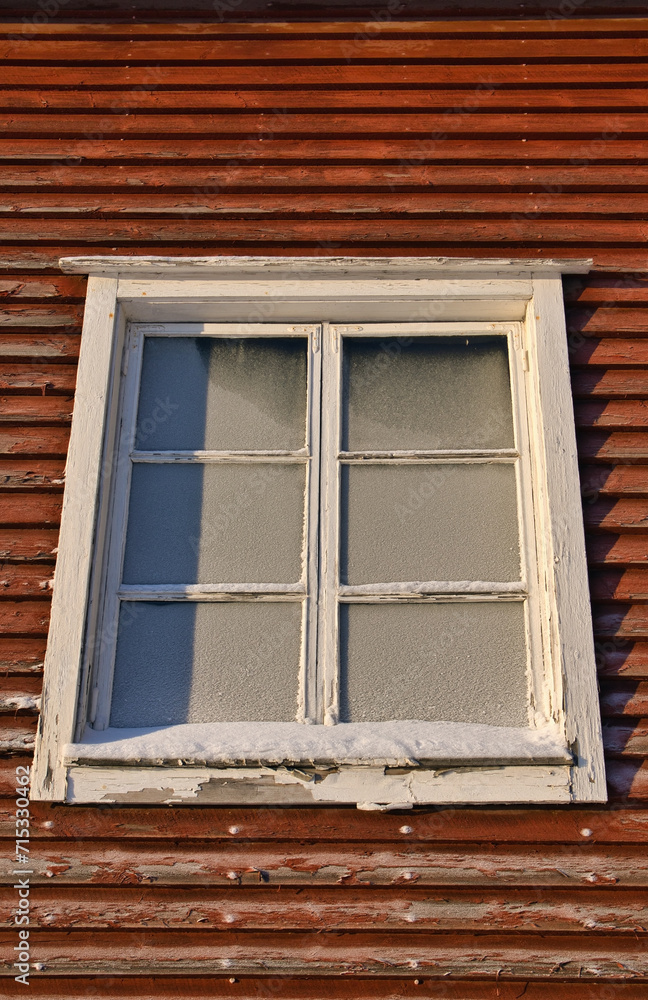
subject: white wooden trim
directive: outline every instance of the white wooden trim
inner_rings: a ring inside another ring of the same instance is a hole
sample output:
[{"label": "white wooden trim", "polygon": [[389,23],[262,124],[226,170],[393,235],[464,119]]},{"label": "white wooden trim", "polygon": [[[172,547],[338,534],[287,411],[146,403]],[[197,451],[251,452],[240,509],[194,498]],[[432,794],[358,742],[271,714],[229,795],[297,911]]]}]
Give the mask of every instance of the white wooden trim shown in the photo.
[{"label": "white wooden trim", "polygon": [[303,768],[277,768],[141,767],[122,768],[74,765],[69,768],[69,803],[153,804],[284,805],[315,805],[354,804],[361,809],[383,811],[433,804],[473,805],[498,803],[513,804],[566,804],[570,802],[570,770],[568,766],[524,765],[449,766],[438,769],[412,769],[400,774],[386,773],[383,767],[341,767],[331,773],[305,772]]},{"label": "white wooden trim", "polygon": [[528,322],[535,356],[531,368],[536,372],[539,400],[539,416],[546,460],[546,475],[541,480],[547,496],[549,530],[546,536],[549,547],[544,563],[551,573],[554,609],[553,633],[555,662],[561,665],[564,688],[564,708],[567,737],[578,762],[573,769],[573,798],[578,801],[603,802],[607,796],[587,571],[577,451],[569,373],[565,320],[561,284],[557,279],[538,278],[534,280],[534,297],[530,305]]},{"label": "white wooden trim", "polygon": [[484,276],[538,273],[586,273],[594,266],[591,258],[554,258],[542,260],[510,257],[493,259],[449,257],[306,257],[220,256],[141,256],[98,255],[62,257],[58,264],[65,273],[125,275],[158,274],[165,277],[186,274],[191,277],[211,271],[214,275],[228,273],[237,276],[249,273],[305,275],[319,273],[342,277],[352,274],[364,277],[375,274],[381,277],[396,273],[424,274],[429,271]]},{"label": "white wooden trim", "polygon": [[109,277],[90,277],[88,285],[88,295],[84,317],[74,413],[66,470],[67,485],[65,491],[45,668],[42,710],[32,776],[32,797],[48,800],[65,799],[65,773],[60,764],[60,747],[74,737],[87,602],[92,565],[93,541],[101,468],[105,419],[113,370],[117,280]]},{"label": "white wooden trim", "polygon": [[336,327],[325,322],[322,335],[323,353],[322,395],[322,475],[324,479],[322,503],[321,534],[321,569],[319,603],[320,641],[320,669],[322,673],[323,700],[323,721],[325,725],[336,725],[339,720],[339,652],[337,591],[339,579],[339,521],[340,469],[338,458],[341,442],[341,416],[342,353]]},{"label": "white wooden trim", "polygon": [[321,699],[318,662],[318,632],[319,626],[317,608],[319,585],[320,478],[322,363],[322,326],[318,325],[309,335],[307,386],[307,448],[310,458],[307,468],[307,478],[305,500],[305,522],[303,558],[307,595],[303,605],[302,632],[303,652],[300,677],[300,692],[297,718],[299,722],[317,724],[321,718]]},{"label": "white wooden trim", "polygon": [[[121,301],[133,304],[144,298],[158,298],[167,305],[179,303],[188,296],[192,302],[206,303],[216,295],[219,300],[241,302],[242,298],[258,301],[264,297],[322,301],[329,298],[331,277],[318,271],[313,274],[307,272],[297,278],[287,271],[288,287],[285,280],[277,280],[277,271],[255,274],[243,272],[231,278],[219,273],[213,276],[195,275],[188,277],[163,275],[156,277],[123,277],[119,278],[118,295]],[[519,299],[527,301],[532,293],[531,276],[494,277],[481,274],[479,283],[469,276],[444,275],[440,278],[433,269],[422,275],[418,270],[413,276],[364,274],[360,275],[332,274],[339,296],[370,301],[387,297],[391,300],[430,299],[438,303],[474,302],[513,303]],[[243,330],[247,324],[238,323]]]}]

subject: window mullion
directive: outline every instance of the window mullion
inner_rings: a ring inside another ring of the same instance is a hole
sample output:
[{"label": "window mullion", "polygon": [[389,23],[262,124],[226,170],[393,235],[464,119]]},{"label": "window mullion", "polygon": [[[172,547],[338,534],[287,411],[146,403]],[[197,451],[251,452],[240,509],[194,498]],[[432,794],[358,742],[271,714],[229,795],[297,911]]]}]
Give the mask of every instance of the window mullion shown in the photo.
[{"label": "window mullion", "polygon": [[324,323],[322,333],[322,443],[321,541],[320,602],[320,631],[319,658],[323,699],[323,720],[325,725],[335,725],[339,720],[338,587],[339,561],[339,540],[340,464],[338,458],[341,440],[341,393],[342,377],[341,362],[342,352],[337,328]]},{"label": "window mullion", "polygon": [[306,593],[303,603],[301,672],[300,681],[300,703],[298,709],[298,721],[311,724],[320,721],[321,715],[320,702],[321,698],[318,677],[318,631],[319,543],[321,420],[322,364],[322,329],[320,325],[310,328],[308,350],[307,399],[307,449],[309,456],[307,467],[306,494],[305,498],[306,510],[303,557]]}]

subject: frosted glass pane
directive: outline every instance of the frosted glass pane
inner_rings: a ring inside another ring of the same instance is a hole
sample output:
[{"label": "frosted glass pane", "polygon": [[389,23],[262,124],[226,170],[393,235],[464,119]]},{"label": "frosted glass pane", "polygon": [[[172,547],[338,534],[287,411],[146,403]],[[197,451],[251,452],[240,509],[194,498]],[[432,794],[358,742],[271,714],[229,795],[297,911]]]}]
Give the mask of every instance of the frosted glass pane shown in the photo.
[{"label": "frosted glass pane", "polygon": [[230,721],[293,721],[296,713],[301,633],[301,603],[177,603],[123,602],[120,613],[110,725],[117,727],[143,727],[173,724]]},{"label": "frosted glass pane", "polygon": [[373,450],[421,450],[513,447],[513,427],[506,338],[459,337],[434,339],[386,337],[379,340],[344,339],[343,449],[352,451]]},{"label": "frosted glass pane", "polygon": [[138,414],[136,447],[140,450],[294,450],[304,447],[306,430],[306,338],[162,338],[148,337],[145,341]]},{"label": "frosted glass pane", "polygon": [[507,726],[528,726],[524,611],[521,603],[463,603],[364,605],[341,605],[341,720],[349,722],[403,720],[468,722]]},{"label": "frosted glass pane", "polygon": [[162,464],[134,463],[133,470],[123,580],[127,583],[297,583],[301,576],[306,471],[304,465],[258,464]]},{"label": "frosted glass pane", "polygon": [[342,467],[341,581],[353,585],[381,582],[445,580],[512,581],[520,579],[520,562],[516,499],[515,471],[511,464],[431,464],[427,465],[354,465]]}]

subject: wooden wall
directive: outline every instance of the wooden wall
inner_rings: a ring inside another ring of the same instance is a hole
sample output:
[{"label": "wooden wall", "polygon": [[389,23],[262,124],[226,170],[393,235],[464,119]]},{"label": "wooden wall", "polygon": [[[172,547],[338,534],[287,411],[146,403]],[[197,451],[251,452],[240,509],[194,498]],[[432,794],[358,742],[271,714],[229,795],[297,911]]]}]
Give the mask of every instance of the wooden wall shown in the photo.
[{"label": "wooden wall", "polygon": [[648,995],[646,890],[648,875],[648,259],[646,124],[648,20],[579,16],[579,0],[562,7],[576,16],[397,22],[384,3],[365,22],[230,23],[237,0],[225,0],[210,23],[73,23],[58,0],[58,14],[0,23],[0,392],[2,794],[11,797],[15,765],[28,762],[35,726],[84,296],[84,280],[57,272],[58,256],[79,253],[231,253],[595,257],[593,274],[565,280],[580,454],[612,804],[598,809],[443,809],[396,815],[363,814],[351,809],[96,808],[33,806],[33,962],[42,963],[29,988],[13,983],[13,798],[3,799],[2,996],[87,998],[386,998],[636,1000]]}]

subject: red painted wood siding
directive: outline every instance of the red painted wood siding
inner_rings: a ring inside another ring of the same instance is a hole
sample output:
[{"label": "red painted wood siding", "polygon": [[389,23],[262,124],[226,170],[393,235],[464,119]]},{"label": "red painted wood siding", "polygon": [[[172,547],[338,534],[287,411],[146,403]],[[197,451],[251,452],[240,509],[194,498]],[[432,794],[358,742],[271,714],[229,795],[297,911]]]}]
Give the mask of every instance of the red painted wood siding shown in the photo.
[{"label": "red painted wood siding", "polygon": [[[646,892],[648,872],[648,283],[646,270],[648,19],[590,19],[335,23],[76,24],[55,19],[33,31],[21,22],[0,24],[0,396],[0,619],[3,857],[12,857],[14,768],[28,759],[34,736],[85,288],[84,279],[59,274],[58,256],[76,253],[231,253],[595,257],[596,270],[565,285],[611,803],[598,809],[444,809],[397,815],[362,814],[352,809],[84,808],[34,806],[32,853],[35,866],[33,960],[44,964],[29,988],[30,997],[170,997],[383,998],[643,1000],[648,989]],[[2,947],[7,997],[26,989],[11,978],[13,875],[4,878]]]}]

